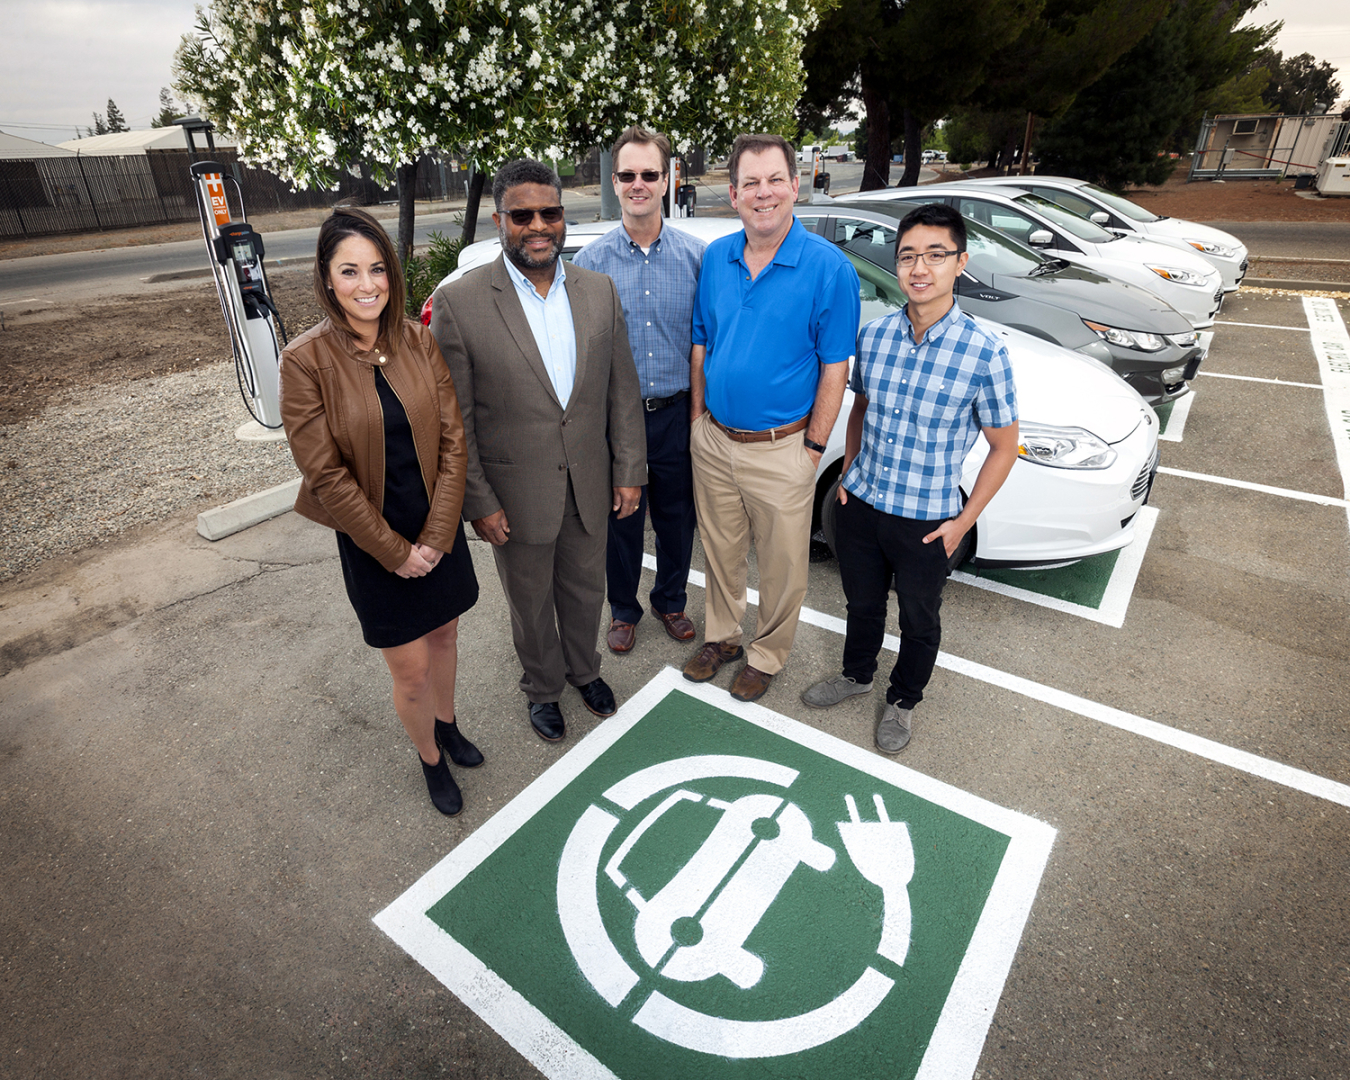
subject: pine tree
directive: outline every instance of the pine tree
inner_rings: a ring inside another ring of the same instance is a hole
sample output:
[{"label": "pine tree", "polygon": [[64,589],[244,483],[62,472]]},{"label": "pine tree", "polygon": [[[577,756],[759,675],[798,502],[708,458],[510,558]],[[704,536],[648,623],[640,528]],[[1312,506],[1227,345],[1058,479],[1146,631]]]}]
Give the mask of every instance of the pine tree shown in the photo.
[{"label": "pine tree", "polygon": [[180,111],[175,103],[168,87],[162,87],[159,93],[159,100],[160,106],[159,113],[151,120],[151,127],[160,128],[168,126],[180,115]]},{"label": "pine tree", "polygon": [[86,127],[86,132],[91,136],[106,134],[109,132],[109,128],[102,115],[96,112],[92,113],[94,124],[93,128]]},{"label": "pine tree", "polygon": [[125,132],[130,130],[123,116],[113,100],[109,98],[107,102],[107,133],[114,133]]}]

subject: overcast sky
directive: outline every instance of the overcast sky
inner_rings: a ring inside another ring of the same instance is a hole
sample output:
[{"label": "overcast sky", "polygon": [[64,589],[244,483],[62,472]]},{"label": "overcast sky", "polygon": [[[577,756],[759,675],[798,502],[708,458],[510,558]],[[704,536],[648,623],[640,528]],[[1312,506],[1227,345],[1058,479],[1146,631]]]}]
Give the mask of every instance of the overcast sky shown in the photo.
[{"label": "overcast sky", "polygon": [[[194,0],[4,0],[4,30],[0,42],[0,129],[17,136],[55,143],[72,138],[93,124],[92,112],[105,113],[107,99],[113,98],[132,129],[149,127],[158,110],[158,91],[170,82],[172,57],[180,38],[194,25]],[[1267,0],[1250,21],[1264,23],[1282,19],[1286,26],[1275,44],[1286,56],[1306,52],[1337,67],[1344,94],[1350,94],[1350,3],[1339,0]]]}]

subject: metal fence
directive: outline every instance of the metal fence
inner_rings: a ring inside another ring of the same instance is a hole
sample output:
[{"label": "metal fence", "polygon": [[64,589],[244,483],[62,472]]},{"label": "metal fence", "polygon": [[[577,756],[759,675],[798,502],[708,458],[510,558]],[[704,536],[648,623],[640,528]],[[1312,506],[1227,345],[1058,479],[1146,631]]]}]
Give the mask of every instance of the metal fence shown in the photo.
[{"label": "metal fence", "polygon": [[[189,170],[190,154],[185,150],[152,150],[136,155],[56,157],[0,161],[0,238],[6,239],[194,221],[199,219]],[[382,187],[368,178],[370,169],[361,167],[343,174],[337,190],[293,190],[290,183],[265,170],[240,163],[233,148],[198,154],[220,162],[239,183],[248,215],[286,210],[324,208],[341,202],[368,205],[396,200],[396,189]],[[471,173],[466,162],[453,154],[424,156],[418,162],[415,199],[442,201],[466,198]],[[554,162],[565,188],[596,184],[600,179],[598,147],[577,163]],[[687,158],[688,175],[701,175],[704,166],[702,150]]]},{"label": "metal fence", "polygon": [[[194,221],[198,219],[189,169],[190,154],[185,150],[155,150],[128,156],[85,156],[0,160],[0,238],[14,238]],[[348,172],[342,176],[337,190],[293,190],[290,183],[263,169],[239,163],[234,149],[219,149],[212,154],[240,184],[246,210],[251,215],[283,210],[323,208],[342,202],[366,205],[395,200],[396,191]],[[464,198],[469,172],[457,159],[424,157],[419,163],[415,197],[422,200]]]}]

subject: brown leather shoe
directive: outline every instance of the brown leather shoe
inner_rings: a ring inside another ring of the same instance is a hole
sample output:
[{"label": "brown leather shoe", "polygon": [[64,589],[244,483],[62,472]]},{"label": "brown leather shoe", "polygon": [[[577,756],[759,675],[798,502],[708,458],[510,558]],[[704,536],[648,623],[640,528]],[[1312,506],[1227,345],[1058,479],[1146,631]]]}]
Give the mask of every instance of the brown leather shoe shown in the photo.
[{"label": "brown leather shoe", "polygon": [[661,621],[670,637],[678,641],[689,641],[695,637],[696,630],[693,624],[686,616],[684,612],[666,614],[658,612],[653,607],[652,614]]},{"label": "brown leather shoe", "polygon": [[636,629],[634,624],[625,623],[613,618],[606,636],[608,648],[615,653],[626,653],[634,647],[636,639]]},{"label": "brown leather shoe", "polygon": [[747,664],[738,674],[731,687],[731,696],[739,700],[747,702],[755,701],[767,691],[774,677]]},{"label": "brown leather shoe", "polygon": [[683,668],[684,677],[697,683],[711,680],[725,663],[736,660],[743,655],[743,648],[739,645],[729,645],[718,642],[707,642]]}]

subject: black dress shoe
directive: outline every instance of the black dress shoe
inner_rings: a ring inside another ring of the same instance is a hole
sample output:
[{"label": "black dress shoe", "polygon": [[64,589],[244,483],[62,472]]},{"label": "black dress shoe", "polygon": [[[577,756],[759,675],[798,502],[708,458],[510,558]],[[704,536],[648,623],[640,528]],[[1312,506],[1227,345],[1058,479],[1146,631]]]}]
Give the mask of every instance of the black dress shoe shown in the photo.
[{"label": "black dress shoe", "polygon": [[477,747],[463,736],[458,727],[457,718],[448,723],[435,719],[435,738],[457,767],[466,768],[475,768],[481,765],[485,759]]},{"label": "black dress shoe", "polygon": [[598,678],[577,688],[587,708],[594,714],[601,717],[610,717],[618,710],[613,692],[603,679]]},{"label": "black dress shoe", "polygon": [[449,771],[443,751],[436,765],[428,765],[419,757],[431,800],[436,808],[447,816],[455,816],[461,812],[463,805],[463,798],[456,782]]},{"label": "black dress shoe", "polygon": [[565,737],[565,723],[558,702],[545,702],[543,703],[530,703],[529,708],[530,720],[538,735],[547,741],[559,741]]}]

